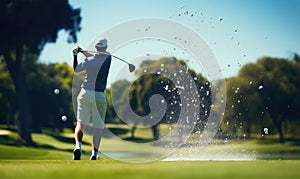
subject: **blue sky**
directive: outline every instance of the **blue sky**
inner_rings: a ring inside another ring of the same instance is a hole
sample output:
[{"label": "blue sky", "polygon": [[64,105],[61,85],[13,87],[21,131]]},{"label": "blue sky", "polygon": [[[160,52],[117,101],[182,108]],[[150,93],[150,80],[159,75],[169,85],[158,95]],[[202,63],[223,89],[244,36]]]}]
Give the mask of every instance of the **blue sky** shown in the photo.
[{"label": "blue sky", "polygon": [[[225,77],[236,76],[241,65],[251,62],[255,62],[259,58],[263,56],[269,56],[290,58],[294,52],[300,53],[300,1],[294,0],[228,0],[224,1],[218,0],[211,0],[207,1],[199,0],[181,1],[173,0],[153,0],[149,1],[143,0],[117,1],[119,0],[101,1],[70,0],[70,4],[76,8],[81,8],[82,23],[81,24],[82,29],[78,34],[78,40],[77,44],[85,48],[98,36],[105,31],[118,24],[135,19],[151,17],[169,19],[187,26],[198,33],[203,38],[213,51],[221,67]],[[67,44],[67,35],[64,31],[60,31],[56,44],[47,44],[41,54],[40,61],[45,63],[60,62],[66,62],[71,65],[72,61],[71,56],[71,51],[75,44]],[[184,14],[188,10],[188,15]]]}]

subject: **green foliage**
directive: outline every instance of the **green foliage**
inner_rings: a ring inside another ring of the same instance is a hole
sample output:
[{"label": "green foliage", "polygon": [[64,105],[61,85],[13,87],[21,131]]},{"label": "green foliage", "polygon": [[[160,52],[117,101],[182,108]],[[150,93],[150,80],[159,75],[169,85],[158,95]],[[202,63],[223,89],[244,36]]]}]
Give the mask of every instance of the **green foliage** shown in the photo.
[{"label": "green foliage", "polygon": [[[162,118],[157,116],[159,112],[154,113],[146,120],[137,120],[125,119],[135,125],[146,126],[153,123],[152,119],[155,120],[160,119],[159,123],[151,127],[153,133],[154,139],[158,139],[159,135],[159,130],[158,125],[162,123],[167,124],[173,124],[178,121],[181,110],[181,97],[175,83],[184,81],[181,73],[188,73],[198,89],[198,94],[187,94],[186,98],[199,99],[200,103],[199,118],[195,131],[202,130],[205,125],[205,122],[210,113],[211,101],[210,83],[201,74],[197,74],[193,69],[187,67],[187,65],[184,60],[178,60],[173,57],[165,57],[157,60],[151,60],[147,59],[142,62],[139,69],[134,72],[138,78],[134,81],[132,83],[126,80],[121,80],[116,82],[111,85],[111,89],[107,89],[106,93],[108,101],[107,122],[116,123],[122,123],[115,111],[115,108],[118,109],[118,113],[123,114],[131,113],[131,111],[127,111],[132,109],[135,114],[139,116],[145,116],[149,115],[150,111],[149,101],[152,96],[156,94],[161,94],[164,98],[163,103],[167,104],[167,109]],[[161,69],[167,70],[169,74],[176,76],[176,81],[174,82],[170,79],[162,74],[160,74]],[[133,126],[131,133],[134,137],[135,128]],[[111,103],[113,99],[114,104]],[[130,105],[131,109],[127,107]],[[193,101],[190,99],[189,102]]]},{"label": "green foliage", "polygon": [[5,63],[0,63],[0,110],[0,123],[4,123],[8,125],[9,128],[9,125],[13,124],[13,118],[16,111],[16,103],[14,99],[15,99],[15,90],[13,85],[12,80],[10,76],[8,71],[7,71]]},{"label": "green foliage", "polygon": [[[131,106],[136,113],[142,116],[148,115],[150,112],[149,104],[148,103],[151,96],[155,94],[159,94],[163,96],[167,105],[167,109],[165,114],[163,118],[159,123],[164,123],[171,124],[176,123],[178,119],[181,112],[181,97],[177,87],[175,86],[179,84],[173,84],[179,82],[182,84],[186,83],[182,77],[183,73],[187,72],[191,77],[196,85],[198,89],[198,96],[195,97],[195,99],[199,99],[200,103],[199,104],[200,109],[199,112],[199,118],[196,127],[195,131],[202,130],[205,125],[205,122],[208,117],[210,113],[211,102],[211,98],[210,83],[201,74],[197,74],[194,69],[188,68],[188,67],[184,60],[178,60],[173,57],[166,57],[156,60],[146,60],[141,63],[139,70],[136,71],[136,75],[141,76],[133,82],[130,90],[131,98]],[[161,69],[166,69],[168,72],[168,74],[176,75],[176,80],[174,81],[165,76],[160,74]],[[189,102],[191,102],[192,98],[197,94],[187,94],[186,98],[191,98]],[[152,73],[143,74],[149,71]]]},{"label": "green foliage", "polygon": [[[114,106],[118,106],[120,107],[119,110],[121,113],[125,113],[126,107],[129,104],[124,104],[125,95],[129,96],[128,95],[130,94],[126,94],[124,89],[128,87],[130,84],[130,82],[126,80],[120,80],[118,81],[117,81],[112,84],[110,89],[106,89],[105,92],[107,98],[108,106],[106,117],[106,122],[109,123],[122,123],[122,122],[118,117],[118,116],[115,111]],[[113,99],[114,97],[114,104],[112,104],[112,93],[114,94]],[[113,93],[114,89],[116,91],[118,91],[118,93]]]},{"label": "green foliage", "polygon": [[[72,102],[72,85],[73,69],[65,63],[61,64],[49,64],[47,65],[38,63],[34,65],[31,65],[31,69],[27,72],[28,76],[29,91],[30,101],[32,108],[33,125],[33,129],[39,131],[43,128],[56,128],[61,129],[65,127],[73,127],[74,117]],[[68,121],[64,122],[60,119],[64,115],[68,116]],[[54,89],[59,89],[60,93],[56,95],[54,92]]]},{"label": "green foliage", "polygon": [[4,51],[10,50],[15,48],[17,43],[21,46],[26,46],[30,52],[39,53],[47,42],[55,42],[57,38],[57,35],[60,30],[64,30],[69,33],[69,42],[76,42],[77,38],[76,33],[80,31],[79,25],[81,21],[80,13],[80,9],[74,9],[69,5],[68,0],[50,0],[52,1],[44,0],[13,0],[15,1],[8,0],[6,1],[0,1],[0,14],[1,20],[0,24],[1,28],[0,41],[0,49]]},{"label": "green foliage", "polygon": [[[35,61],[27,61],[26,66],[27,79],[28,89],[32,114],[32,128],[36,131],[40,131],[44,128],[56,128],[61,129],[65,127],[73,127],[74,117],[71,94],[72,88],[73,70],[66,63],[60,64],[42,64]],[[1,123],[14,124],[16,106],[14,98],[15,94],[13,83],[6,69],[4,71],[5,64],[1,64],[0,79],[2,84],[0,88],[0,105],[2,108],[0,115]],[[61,119],[62,114],[68,116],[68,121],[64,122]],[[61,92],[57,95],[53,92],[57,88]]]},{"label": "green foliage", "polygon": [[297,110],[300,106],[300,82],[300,64],[297,60],[297,56],[296,54],[293,60],[279,58],[265,57],[258,59],[256,63],[250,63],[243,66],[239,72],[238,77],[233,77],[227,80],[227,104],[225,118],[227,125],[223,124],[222,128],[232,132],[241,131],[232,135],[237,135],[255,133],[264,133],[262,128],[267,127],[273,132],[277,131],[280,137],[280,141],[284,143],[283,130],[283,125],[298,125],[297,121],[300,116],[300,112]]}]

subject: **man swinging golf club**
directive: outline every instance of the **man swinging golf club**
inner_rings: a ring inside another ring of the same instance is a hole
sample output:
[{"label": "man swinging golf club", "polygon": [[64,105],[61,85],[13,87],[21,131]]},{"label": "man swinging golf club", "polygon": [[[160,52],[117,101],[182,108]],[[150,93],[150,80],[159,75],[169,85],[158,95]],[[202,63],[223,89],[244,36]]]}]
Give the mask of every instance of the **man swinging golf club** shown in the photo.
[{"label": "man swinging golf club", "polygon": [[[107,47],[107,39],[101,38],[95,46],[98,53],[94,54],[87,52],[82,51],[81,47],[77,46],[73,51],[73,68],[75,72],[86,71],[86,75],[84,80],[81,86],[81,90],[77,97],[77,124],[75,130],[75,135],[76,147],[75,145],[73,160],[81,160],[82,147],[81,147],[83,135],[83,131],[86,126],[91,122],[93,130],[92,149],[91,160],[97,160],[98,152],[101,140],[102,131],[105,126],[104,122],[107,108],[106,95],[105,97],[104,90],[106,89],[107,79],[111,63],[111,55],[106,51]],[[85,57],[84,61],[78,64],[77,55],[81,51]]]}]

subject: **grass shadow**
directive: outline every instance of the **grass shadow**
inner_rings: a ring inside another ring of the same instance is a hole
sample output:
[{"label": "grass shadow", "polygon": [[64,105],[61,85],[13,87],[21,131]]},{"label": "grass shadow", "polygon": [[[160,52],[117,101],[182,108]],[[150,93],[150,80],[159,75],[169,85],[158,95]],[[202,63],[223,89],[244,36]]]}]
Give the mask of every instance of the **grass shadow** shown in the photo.
[{"label": "grass shadow", "polygon": [[129,133],[129,129],[122,128],[118,128],[114,127],[112,128],[106,128],[104,132],[103,133],[103,137],[109,138],[115,136],[113,135],[117,136],[120,136],[125,135]]},{"label": "grass shadow", "polygon": [[285,141],[290,143],[290,145],[295,146],[300,146],[300,139],[288,138],[290,139],[285,139],[287,140]]},{"label": "grass shadow", "polygon": [[[269,139],[263,138],[259,140],[257,140],[257,144],[280,144],[280,143],[279,139]],[[292,146],[300,146],[300,139],[296,138],[286,138],[284,143],[282,144],[286,144]]]},{"label": "grass shadow", "polygon": [[[74,149],[63,149],[57,148],[49,144],[35,142],[29,145],[27,144],[23,141],[19,139],[18,138],[16,135],[12,134],[8,134],[6,135],[0,135],[0,144],[2,145],[18,147],[24,146],[32,148],[41,149],[54,150],[58,151],[71,152],[72,154],[73,150]],[[67,143],[74,143],[74,138],[67,137],[53,134],[46,133],[48,134],[44,134],[54,138],[55,139],[62,142]],[[89,143],[85,142],[82,143],[85,144],[90,145]]]},{"label": "grass shadow", "polygon": [[[73,138],[59,135],[51,134],[47,134],[50,136],[61,142],[73,144],[75,143],[75,139]],[[88,145],[90,144],[84,141],[82,141],[82,144],[86,144]]]},{"label": "grass shadow", "polygon": [[0,144],[12,146],[21,146],[26,145],[26,143],[20,140],[15,137],[8,135],[0,135]]},{"label": "grass shadow", "polygon": [[154,141],[152,140],[154,139],[149,139],[134,137],[135,138],[129,137],[125,138],[121,138],[124,140],[136,143],[146,143]]}]

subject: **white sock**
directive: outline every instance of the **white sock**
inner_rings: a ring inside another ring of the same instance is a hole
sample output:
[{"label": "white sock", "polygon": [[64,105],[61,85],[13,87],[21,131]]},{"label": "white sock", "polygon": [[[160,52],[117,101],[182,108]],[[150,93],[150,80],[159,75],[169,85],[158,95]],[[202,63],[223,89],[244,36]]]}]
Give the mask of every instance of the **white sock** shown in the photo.
[{"label": "white sock", "polygon": [[92,151],[92,156],[97,156],[98,154],[98,152],[96,151]]},{"label": "white sock", "polygon": [[80,149],[81,151],[81,146],[82,142],[76,142],[75,150],[76,149]]}]

